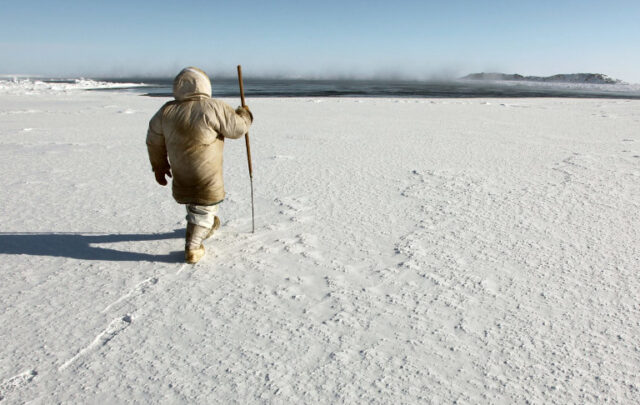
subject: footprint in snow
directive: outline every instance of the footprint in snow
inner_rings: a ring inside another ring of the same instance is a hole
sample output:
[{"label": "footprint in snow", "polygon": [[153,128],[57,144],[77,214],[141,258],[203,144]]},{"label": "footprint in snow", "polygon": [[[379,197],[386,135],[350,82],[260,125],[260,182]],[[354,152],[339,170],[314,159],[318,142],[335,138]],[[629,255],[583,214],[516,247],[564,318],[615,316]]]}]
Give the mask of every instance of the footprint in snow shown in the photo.
[{"label": "footprint in snow", "polygon": [[102,333],[98,335],[94,342],[96,342],[98,346],[104,346],[111,340],[119,333],[131,324],[132,320],[131,316],[127,314],[121,318],[117,318],[112,321]]},{"label": "footprint in snow", "polygon": [[427,181],[427,176],[429,177],[433,176],[433,172],[429,171],[423,172],[415,169],[411,171],[411,175],[407,185],[402,186],[400,190],[400,194],[404,197],[416,197],[417,192],[424,189],[425,185],[424,185]]},{"label": "footprint in snow", "polygon": [[283,197],[281,198],[277,198],[273,201],[280,207],[279,213],[282,215],[288,216],[290,222],[305,222],[311,219],[313,217],[303,214],[313,209],[309,205],[308,207],[306,198],[294,197]]},{"label": "footprint in snow", "polygon": [[19,389],[29,383],[37,376],[37,372],[34,370],[27,370],[27,371],[12,377],[0,383],[0,402],[8,394]]}]

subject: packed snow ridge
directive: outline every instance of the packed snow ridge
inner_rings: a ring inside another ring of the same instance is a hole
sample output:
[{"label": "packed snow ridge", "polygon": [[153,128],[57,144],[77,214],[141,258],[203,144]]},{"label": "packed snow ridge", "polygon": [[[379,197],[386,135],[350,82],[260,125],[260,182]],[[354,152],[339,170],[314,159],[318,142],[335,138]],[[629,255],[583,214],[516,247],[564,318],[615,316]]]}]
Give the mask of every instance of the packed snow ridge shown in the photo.
[{"label": "packed snow ridge", "polygon": [[597,73],[588,73],[558,74],[546,77],[538,76],[525,76],[518,74],[492,73],[483,73],[474,73],[463,77],[462,79],[469,80],[505,81],[524,81],[541,82],[564,83],[606,84],[624,84],[621,80],[615,79],[603,74]]},{"label": "packed snow ridge", "polygon": [[142,86],[146,85],[142,83],[119,83],[93,80],[84,78],[72,79],[37,79],[32,77],[16,76],[9,77],[5,76],[0,78],[0,94],[26,95],[49,94],[62,94],[79,90],[127,88]]}]

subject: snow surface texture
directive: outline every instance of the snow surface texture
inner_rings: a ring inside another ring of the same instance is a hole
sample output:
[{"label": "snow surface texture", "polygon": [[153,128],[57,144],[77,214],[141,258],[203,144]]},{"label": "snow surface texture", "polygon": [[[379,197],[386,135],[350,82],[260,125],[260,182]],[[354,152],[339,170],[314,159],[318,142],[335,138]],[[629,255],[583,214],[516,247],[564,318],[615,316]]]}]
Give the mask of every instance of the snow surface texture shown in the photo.
[{"label": "snow surface texture", "polygon": [[0,146],[2,203],[0,207],[0,395],[4,403],[404,403],[640,403],[640,102],[623,100],[497,99],[248,99],[256,118],[251,134],[256,202],[256,233],[251,235],[250,192],[243,140],[227,142],[225,153],[227,198],[221,209],[222,228],[206,244],[208,255],[196,266],[183,264],[184,208],[173,202],[169,189],[156,185],[148,164],[144,142],[148,120],[165,100],[117,93],[80,93],[0,96]]}]

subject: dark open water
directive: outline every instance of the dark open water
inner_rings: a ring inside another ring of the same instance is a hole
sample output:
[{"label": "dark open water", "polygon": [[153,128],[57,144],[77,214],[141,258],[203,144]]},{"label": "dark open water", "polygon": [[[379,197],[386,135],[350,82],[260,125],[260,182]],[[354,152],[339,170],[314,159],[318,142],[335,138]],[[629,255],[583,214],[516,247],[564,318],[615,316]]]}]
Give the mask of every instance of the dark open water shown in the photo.
[{"label": "dark open water", "polygon": [[[319,80],[297,79],[258,79],[244,78],[245,97],[386,97],[441,98],[498,97],[502,98],[517,97],[546,97],[640,99],[640,86],[605,85],[540,84],[509,82],[456,81],[439,82],[385,80]],[[149,96],[172,97],[172,78],[100,78],[96,80],[125,83],[144,83],[149,86],[128,88],[125,90]],[[239,94],[237,78],[213,79],[212,83],[213,97],[237,97]]]}]

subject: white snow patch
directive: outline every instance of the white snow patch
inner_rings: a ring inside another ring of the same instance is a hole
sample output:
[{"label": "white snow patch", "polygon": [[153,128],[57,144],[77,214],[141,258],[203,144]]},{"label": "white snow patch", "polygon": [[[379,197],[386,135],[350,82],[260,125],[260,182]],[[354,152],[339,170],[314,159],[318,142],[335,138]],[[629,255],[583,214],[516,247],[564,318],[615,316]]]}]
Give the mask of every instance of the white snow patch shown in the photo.
[{"label": "white snow patch", "polygon": [[83,90],[98,89],[140,87],[147,85],[140,83],[120,83],[99,81],[88,79],[75,79],[67,81],[46,81],[34,79],[22,79],[14,78],[11,80],[0,80],[0,94],[22,95],[63,94]]}]

